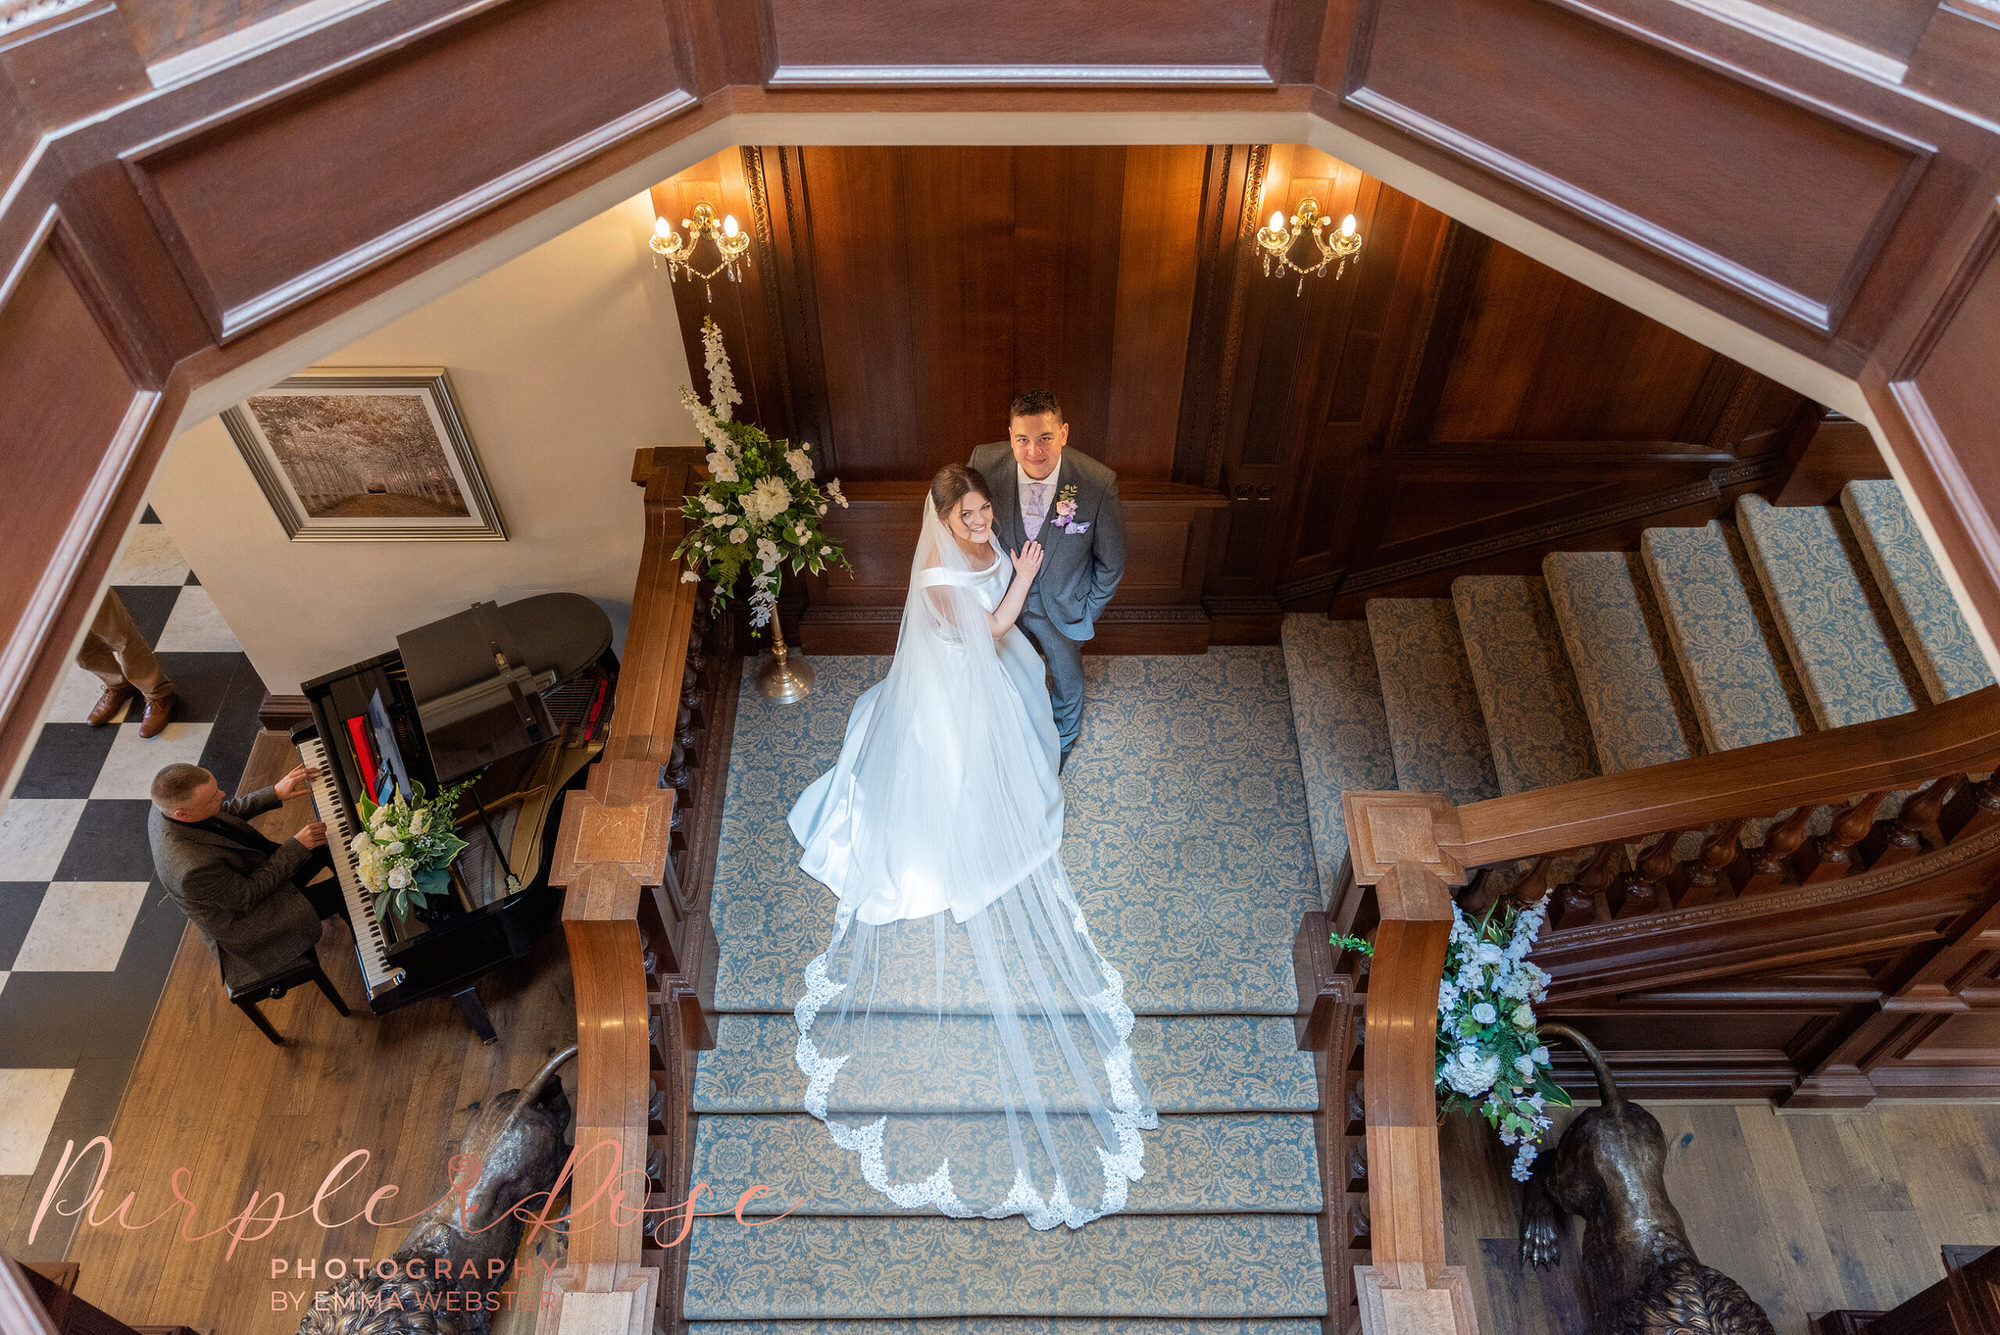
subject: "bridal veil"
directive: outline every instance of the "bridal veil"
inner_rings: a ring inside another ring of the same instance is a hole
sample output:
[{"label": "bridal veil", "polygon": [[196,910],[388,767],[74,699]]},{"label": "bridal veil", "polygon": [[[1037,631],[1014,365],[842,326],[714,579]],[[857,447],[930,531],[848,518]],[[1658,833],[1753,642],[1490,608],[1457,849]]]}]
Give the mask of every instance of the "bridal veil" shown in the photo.
[{"label": "bridal veil", "polygon": [[806,969],[806,992],[795,1008],[798,1064],[809,1082],[804,1105],[858,1161],[864,1178],[901,1208],[988,1219],[1022,1214],[1035,1229],[1080,1225],[1124,1207],[1128,1183],[1142,1177],[1142,1130],[1158,1123],[1128,1043],[1134,1020],[1118,972],[1096,949],[1059,857],[1063,818],[1056,738],[1040,661],[1017,631],[994,641],[987,613],[1006,584],[1005,568],[968,561],[927,496],[895,655],[886,677],[856,701],[838,764],[801,796],[790,821],[806,852],[800,864],[839,895],[830,945]]}]

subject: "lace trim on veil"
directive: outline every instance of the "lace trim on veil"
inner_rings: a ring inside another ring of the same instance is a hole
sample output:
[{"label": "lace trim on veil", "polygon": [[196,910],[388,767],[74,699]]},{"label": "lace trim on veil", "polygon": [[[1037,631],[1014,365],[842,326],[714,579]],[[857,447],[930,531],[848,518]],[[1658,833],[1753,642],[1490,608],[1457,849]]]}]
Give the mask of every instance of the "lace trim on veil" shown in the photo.
[{"label": "lace trim on veil", "polygon": [[803,1104],[807,1112],[824,1123],[836,1144],[858,1155],[865,1180],[901,1208],[933,1207],[949,1217],[1005,1218],[1020,1213],[1034,1229],[1042,1230],[1065,1224],[1073,1228],[1125,1208],[1128,1184],[1143,1177],[1144,1142],[1138,1130],[1157,1127],[1157,1113],[1141,1106],[1132,1077],[1132,1055],[1128,1041],[1136,1020],[1133,1012],[1123,999],[1123,978],[1096,948],[1081,911],[1071,899],[1072,927],[1079,932],[1106,986],[1080,1000],[1110,1020],[1119,1042],[1105,1060],[1113,1107],[1106,1110],[1115,1128],[1120,1149],[1115,1154],[1099,1146],[1097,1151],[1103,1176],[1102,1205],[1094,1209],[1072,1202],[1060,1176],[1047,1199],[1037,1192],[1024,1169],[1018,1169],[1010,1193],[999,1205],[981,1212],[964,1202],[953,1188],[948,1156],[926,1180],[891,1183],[882,1150],[887,1114],[866,1125],[843,1123],[828,1116],[828,1102],[835,1079],[851,1054],[822,1059],[810,1033],[819,1010],[845,987],[827,978],[827,960],[852,920],[853,908],[842,904],[836,916],[834,943],[804,970],[808,989],[793,1010],[800,1033],[794,1059],[809,1081]]}]

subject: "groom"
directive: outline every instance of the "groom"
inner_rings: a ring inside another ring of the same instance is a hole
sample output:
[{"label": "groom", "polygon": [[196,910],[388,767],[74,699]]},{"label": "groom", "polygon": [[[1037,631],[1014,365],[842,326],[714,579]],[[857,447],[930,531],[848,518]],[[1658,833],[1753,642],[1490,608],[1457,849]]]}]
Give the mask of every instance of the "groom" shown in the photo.
[{"label": "groom", "polygon": [[1052,706],[1065,764],[1079,732],[1083,688],[1082,647],[1125,572],[1124,524],[1113,471],[1081,452],[1065,449],[1069,427],[1053,393],[1034,388],[1016,395],[1009,409],[1009,440],[979,446],[969,463],[991,486],[997,533],[1011,554],[1017,553],[1028,540],[1039,541],[1046,557],[1018,621],[1044,657],[1053,683]]}]

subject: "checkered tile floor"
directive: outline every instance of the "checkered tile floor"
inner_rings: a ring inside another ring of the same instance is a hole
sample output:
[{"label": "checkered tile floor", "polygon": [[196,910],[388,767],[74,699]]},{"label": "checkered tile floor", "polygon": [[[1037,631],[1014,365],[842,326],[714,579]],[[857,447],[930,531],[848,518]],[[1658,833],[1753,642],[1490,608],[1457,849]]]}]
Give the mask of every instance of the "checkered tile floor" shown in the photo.
[{"label": "checkered tile floor", "polygon": [[187,922],[155,879],[145,831],[151,775],[173,760],[201,763],[232,789],[254,742],[263,686],[212,603],[149,508],[112,581],[174,683],[179,700],[171,724],[155,739],[138,736],[138,709],[129,705],[116,725],[93,729],[83,720],[103,689],[95,676],[72,666],[13,796],[0,810],[0,1236],[17,1255],[46,1256],[47,1227],[34,1248],[23,1248],[28,1220],[64,1143],[107,1133]]}]

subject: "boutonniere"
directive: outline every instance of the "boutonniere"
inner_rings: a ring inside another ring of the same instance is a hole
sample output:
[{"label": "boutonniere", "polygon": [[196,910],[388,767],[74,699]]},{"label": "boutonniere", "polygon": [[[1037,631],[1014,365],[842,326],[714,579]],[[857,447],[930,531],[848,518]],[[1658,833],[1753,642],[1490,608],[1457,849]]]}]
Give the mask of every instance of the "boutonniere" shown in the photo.
[{"label": "boutonniere", "polygon": [[1075,519],[1076,506],[1076,484],[1070,484],[1063,487],[1058,495],[1054,510],[1053,525],[1067,532],[1080,534],[1088,531],[1090,525],[1086,522],[1080,522]]}]

